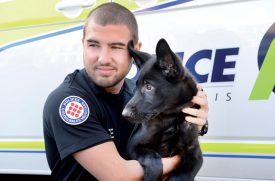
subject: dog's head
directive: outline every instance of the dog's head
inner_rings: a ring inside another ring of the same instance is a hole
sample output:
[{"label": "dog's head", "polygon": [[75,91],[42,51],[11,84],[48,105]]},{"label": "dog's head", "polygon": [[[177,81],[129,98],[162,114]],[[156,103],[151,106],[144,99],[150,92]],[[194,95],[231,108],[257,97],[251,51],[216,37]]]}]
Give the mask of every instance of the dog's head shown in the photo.
[{"label": "dog's head", "polygon": [[162,113],[164,114],[168,114],[180,111],[180,109],[190,101],[197,92],[196,82],[187,70],[183,66],[180,60],[174,52],[170,48],[167,42],[163,38],[157,43],[156,50],[156,55],[151,55],[147,53],[135,50],[132,41],[128,43],[129,54],[133,57],[137,65],[140,69],[140,75],[136,85],[136,91],[132,99],[128,103],[124,109],[122,115],[131,122],[141,122],[146,121]]}]

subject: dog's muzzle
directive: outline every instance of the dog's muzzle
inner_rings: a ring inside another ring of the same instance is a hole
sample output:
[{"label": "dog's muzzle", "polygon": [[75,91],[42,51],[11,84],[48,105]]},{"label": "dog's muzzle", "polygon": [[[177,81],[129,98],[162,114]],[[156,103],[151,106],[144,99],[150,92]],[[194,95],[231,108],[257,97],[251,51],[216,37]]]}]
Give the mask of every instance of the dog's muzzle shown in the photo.
[{"label": "dog's muzzle", "polygon": [[133,116],[134,118],[134,112],[129,109],[127,107],[123,109],[122,116],[128,120],[132,118]]},{"label": "dog's muzzle", "polygon": [[138,113],[135,108],[128,106],[126,106],[123,111],[122,114],[123,117],[129,121],[135,123],[140,123],[144,121],[145,121],[145,119],[146,115],[141,113]]}]

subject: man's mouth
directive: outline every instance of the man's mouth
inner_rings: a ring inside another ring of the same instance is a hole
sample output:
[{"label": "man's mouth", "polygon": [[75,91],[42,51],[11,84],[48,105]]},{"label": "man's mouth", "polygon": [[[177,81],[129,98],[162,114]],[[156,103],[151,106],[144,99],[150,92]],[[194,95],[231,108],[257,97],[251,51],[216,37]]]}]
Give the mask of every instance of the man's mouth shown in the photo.
[{"label": "man's mouth", "polygon": [[110,66],[98,66],[97,65],[96,70],[99,74],[99,75],[104,76],[110,76],[115,70],[116,69]]}]

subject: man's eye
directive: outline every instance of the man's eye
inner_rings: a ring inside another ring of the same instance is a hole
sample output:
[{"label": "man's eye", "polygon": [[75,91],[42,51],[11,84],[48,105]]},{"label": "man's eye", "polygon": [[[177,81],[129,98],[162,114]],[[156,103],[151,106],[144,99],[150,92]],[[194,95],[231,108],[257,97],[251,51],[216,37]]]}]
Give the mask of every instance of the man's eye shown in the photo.
[{"label": "man's eye", "polygon": [[112,46],[113,49],[123,49],[123,47],[116,46]]},{"label": "man's eye", "polygon": [[98,47],[98,45],[96,44],[89,44],[90,47]]}]

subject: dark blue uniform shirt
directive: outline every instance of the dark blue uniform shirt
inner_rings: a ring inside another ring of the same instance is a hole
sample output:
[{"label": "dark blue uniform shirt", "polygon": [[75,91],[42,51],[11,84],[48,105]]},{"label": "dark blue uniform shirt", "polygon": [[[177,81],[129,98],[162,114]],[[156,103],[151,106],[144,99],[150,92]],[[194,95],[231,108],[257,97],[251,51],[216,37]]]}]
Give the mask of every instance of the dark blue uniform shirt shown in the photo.
[{"label": "dark blue uniform shirt", "polygon": [[77,70],[67,76],[62,84],[49,95],[44,106],[43,117],[44,139],[45,139],[46,153],[49,166],[52,171],[52,177],[56,180],[95,180],[95,178],[91,175],[73,158],[72,154],[78,151],[109,141],[113,141],[122,157],[128,159],[126,151],[127,142],[133,129],[134,125],[123,119],[121,115],[123,108],[132,96],[134,91],[135,85],[131,80],[126,79],[120,94],[111,94],[106,92],[101,88],[97,86],[93,83],[84,69]]}]

